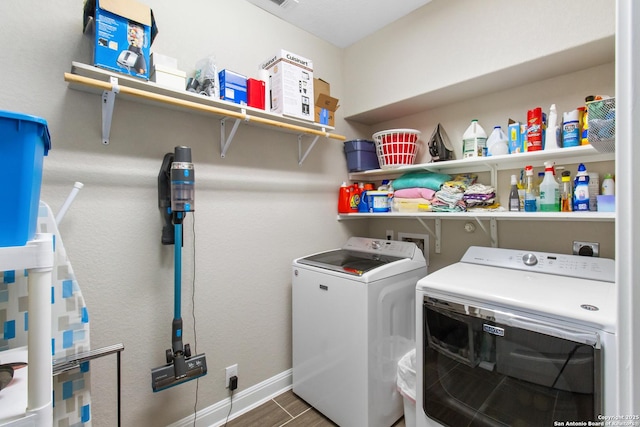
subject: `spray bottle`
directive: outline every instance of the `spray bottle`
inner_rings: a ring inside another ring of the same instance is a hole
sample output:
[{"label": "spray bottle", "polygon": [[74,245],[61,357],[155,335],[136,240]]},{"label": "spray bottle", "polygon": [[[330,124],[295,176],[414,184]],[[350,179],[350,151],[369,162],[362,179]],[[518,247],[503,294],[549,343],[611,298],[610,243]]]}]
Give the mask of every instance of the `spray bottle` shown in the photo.
[{"label": "spray bottle", "polygon": [[559,198],[559,188],[554,176],[553,163],[551,162],[545,162],[545,171],[544,178],[540,186],[540,211],[545,212],[556,212],[560,211]]}]

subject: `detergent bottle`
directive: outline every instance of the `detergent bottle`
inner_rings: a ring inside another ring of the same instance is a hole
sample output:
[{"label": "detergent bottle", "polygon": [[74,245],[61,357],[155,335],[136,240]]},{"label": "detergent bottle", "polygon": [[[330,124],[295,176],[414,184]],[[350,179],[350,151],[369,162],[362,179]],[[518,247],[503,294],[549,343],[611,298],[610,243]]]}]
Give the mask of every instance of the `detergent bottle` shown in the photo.
[{"label": "detergent bottle", "polygon": [[484,129],[479,124],[477,119],[473,119],[470,125],[464,133],[463,136],[463,158],[486,156],[486,149],[487,135]]},{"label": "detergent bottle", "polygon": [[581,163],[578,168],[577,174],[574,180],[574,188],[573,207],[573,211],[589,211],[589,177],[585,165]]},{"label": "detergent bottle", "polygon": [[358,212],[358,207],[360,203],[361,191],[361,190],[358,183],[354,183],[350,190],[349,205],[350,212]]},{"label": "detergent bottle", "polygon": [[338,208],[338,213],[345,214],[350,212],[350,191],[351,187],[347,186],[346,182],[343,182],[339,189]]},{"label": "detergent bottle", "polygon": [[540,186],[540,212],[555,212],[560,211],[560,206],[559,202],[560,198],[559,193],[559,187],[554,175],[553,164],[552,162],[545,162],[545,171],[544,178]]}]

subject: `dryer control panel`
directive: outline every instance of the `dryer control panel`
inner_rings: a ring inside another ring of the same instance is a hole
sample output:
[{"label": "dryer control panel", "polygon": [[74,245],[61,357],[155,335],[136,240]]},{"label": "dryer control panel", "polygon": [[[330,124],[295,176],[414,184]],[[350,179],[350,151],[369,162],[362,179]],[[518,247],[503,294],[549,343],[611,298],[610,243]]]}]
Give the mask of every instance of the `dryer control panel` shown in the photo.
[{"label": "dryer control panel", "polygon": [[504,268],[514,269],[593,280],[615,282],[615,260],[605,258],[558,254],[534,251],[495,248],[472,246],[467,251],[460,262]]}]

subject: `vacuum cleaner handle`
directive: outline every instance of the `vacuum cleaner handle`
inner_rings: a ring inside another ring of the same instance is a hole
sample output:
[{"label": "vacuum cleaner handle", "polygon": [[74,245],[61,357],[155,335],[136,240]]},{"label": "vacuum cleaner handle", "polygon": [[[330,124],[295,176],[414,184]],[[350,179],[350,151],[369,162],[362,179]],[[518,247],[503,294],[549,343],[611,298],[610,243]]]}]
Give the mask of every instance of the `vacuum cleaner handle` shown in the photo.
[{"label": "vacuum cleaner handle", "polygon": [[164,157],[158,177],[158,204],[164,223],[162,233],[161,241],[163,245],[170,245],[174,244],[174,226],[172,221],[171,202],[170,174],[172,165],[174,158],[174,153],[166,153]]}]

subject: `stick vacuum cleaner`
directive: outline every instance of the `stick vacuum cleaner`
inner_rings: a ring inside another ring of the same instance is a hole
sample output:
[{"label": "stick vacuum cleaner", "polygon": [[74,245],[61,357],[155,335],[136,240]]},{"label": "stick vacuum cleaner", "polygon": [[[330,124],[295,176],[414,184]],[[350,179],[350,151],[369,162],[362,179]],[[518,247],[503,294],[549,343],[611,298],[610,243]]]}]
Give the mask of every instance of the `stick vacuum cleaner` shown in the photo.
[{"label": "stick vacuum cleaner", "polygon": [[191,148],[183,146],[177,146],[174,153],[166,153],[158,178],[159,205],[164,221],[162,240],[163,245],[174,245],[174,316],[172,324],[172,348],[166,350],[166,365],[151,370],[153,392],[157,392],[203,376],[207,373],[206,359],[204,354],[192,356],[189,344],[182,343],[181,292],[182,225],[187,212],[194,212],[194,167],[191,161]]}]

